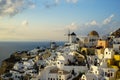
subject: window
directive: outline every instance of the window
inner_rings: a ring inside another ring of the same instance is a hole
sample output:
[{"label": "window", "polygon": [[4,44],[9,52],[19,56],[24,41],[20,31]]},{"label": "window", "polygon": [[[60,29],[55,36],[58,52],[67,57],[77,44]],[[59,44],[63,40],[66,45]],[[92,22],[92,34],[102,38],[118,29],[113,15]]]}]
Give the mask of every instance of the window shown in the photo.
[{"label": "window", "polygon": [[97,71],[94,72],[97,74]]},{"label": "window", "polygon": [[108,73],[107,77],[110,77],[110,73]]},{"label": "window", "polygon": [[105,76],[107,76],[107,72],[105,72]]},{"label": "window", "polygon": [[62,72],[59,72],[59,74],[62,74]]},{"label": "window", "polygon": [[107,55],[107,52],[106,53]]},{"label": "window", "polygon": [[113,76],[113,73],[111,73],[111,76]]},{"label": "window", "polygon": [[110,77],[111,76],[110,71],[109,69],[108,72],[107,77]]},{"label": "window", "polygon": [[91,71],[93,71],[93,68],[91,68]]}]

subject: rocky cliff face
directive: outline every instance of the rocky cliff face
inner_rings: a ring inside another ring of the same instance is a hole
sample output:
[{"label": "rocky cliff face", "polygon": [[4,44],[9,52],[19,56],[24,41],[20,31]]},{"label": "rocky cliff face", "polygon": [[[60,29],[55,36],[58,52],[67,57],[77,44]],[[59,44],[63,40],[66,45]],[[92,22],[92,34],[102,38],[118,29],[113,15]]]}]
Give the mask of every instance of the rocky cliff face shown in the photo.
[{"label": "rocky cliff face", "polygon": [[1,66],[0,69],[0,75],[7,72],[11,69],[12,69],[12,68],[14,64],[14,63],[6,61],[3,61]]},{"label": "rocky cliff face", "polygon": [[[11,62],[11,58],[9,58],[3,61],[2,62],[0,69],[0,74],[1,75],[8,72],[11,68],[12,70],[12,66],[13,67],[15,63],[13,62]],[[2,80],[1,77],[2,76],[0,76],[0,80]]]},{"label": "rocky cliff face", "polygon": [[7,72],[13,68],[14,64],[18,61],[19,61],[18,57],[14,56],[16,55],[11,55],[10,58],[8,58],[2,61],[2,63],[0,67],[0,75],[1,75]]},{"label": "rocky cliff face", "polygon": [[120,37],[120,28],[118,29],[114,32],[110,35],[117,37]]}]

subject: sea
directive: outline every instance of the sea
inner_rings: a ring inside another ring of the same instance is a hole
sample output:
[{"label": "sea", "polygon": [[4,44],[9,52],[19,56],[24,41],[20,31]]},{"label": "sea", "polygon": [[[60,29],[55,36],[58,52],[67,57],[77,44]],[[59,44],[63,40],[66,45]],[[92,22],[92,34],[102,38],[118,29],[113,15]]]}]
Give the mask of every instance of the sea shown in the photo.
[{"label": "sea", "polygon": [[[42,47],[49,48],[50,46],[50,42],[48,41],[44,41],[46,42],[0,42],[0,66],[2,62],[2,61],[7,58],[9,58],[11,54],[17,51],[22,51],[31,50],[38,47]],[[61,42],[56,42],[57,45],[62,46],[63,46],[65,42],[59,41]]]}]

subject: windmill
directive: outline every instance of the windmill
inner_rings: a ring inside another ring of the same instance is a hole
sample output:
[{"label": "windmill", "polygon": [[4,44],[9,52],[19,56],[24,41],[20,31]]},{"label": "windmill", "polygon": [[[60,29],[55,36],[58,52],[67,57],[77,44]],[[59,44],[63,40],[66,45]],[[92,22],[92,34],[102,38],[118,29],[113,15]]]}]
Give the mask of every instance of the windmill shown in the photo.
[{"label": "windmill", "polygon": [[68,29],[68,33],[64,35],[68,37],[67,40],[68,43],[70,39],[70,37],[71,33],[70,35],[70,29]]}]

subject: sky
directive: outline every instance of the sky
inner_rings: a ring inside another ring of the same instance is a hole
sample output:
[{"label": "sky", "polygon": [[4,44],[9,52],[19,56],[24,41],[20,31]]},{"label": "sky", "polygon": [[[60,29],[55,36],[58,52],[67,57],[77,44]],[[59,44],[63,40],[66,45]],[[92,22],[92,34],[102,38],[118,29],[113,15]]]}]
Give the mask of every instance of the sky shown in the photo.
[{"label": "sky", "polygon": [[67,40],[67,38],[66,33],[67,35],[69,28],[71,32],[75,32],[78,36],[87,36],[88,33],[93,30],[96,30],[101,36],[107,34],[114,31],[119,28],[120,28],[120,5],[119,7],[120,0],[0,0],[0,41],[48,41],[52,40],[57,41],[62,41]]}]

